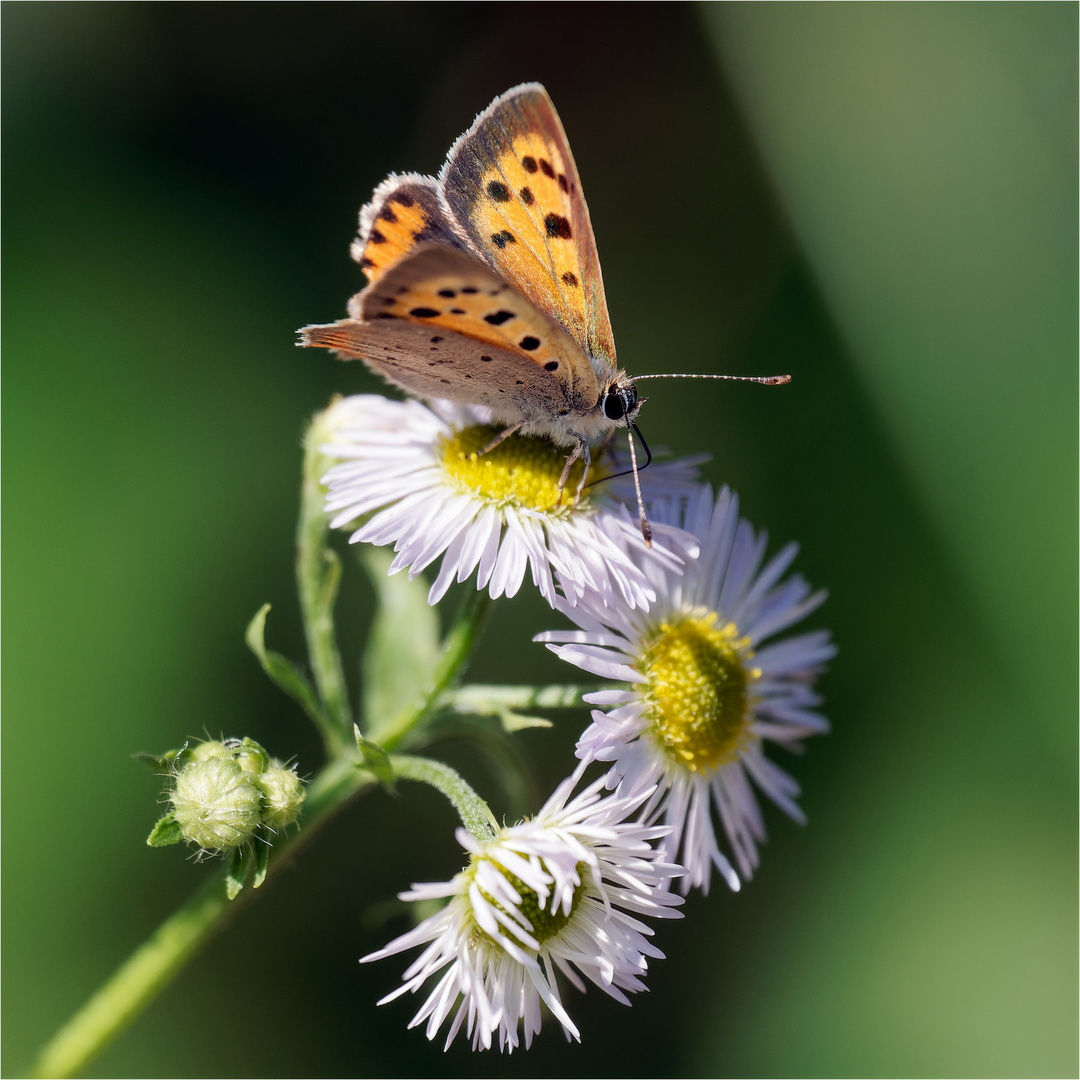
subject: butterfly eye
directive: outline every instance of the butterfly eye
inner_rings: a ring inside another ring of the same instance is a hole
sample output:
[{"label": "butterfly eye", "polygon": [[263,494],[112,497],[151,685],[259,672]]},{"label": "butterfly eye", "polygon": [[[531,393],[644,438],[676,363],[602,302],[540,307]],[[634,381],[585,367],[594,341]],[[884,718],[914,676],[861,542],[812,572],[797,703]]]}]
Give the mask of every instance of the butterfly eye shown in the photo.
[{"label": "butterfly eye", "polygon": [[624,387],[613,383],[603,396],[603,409],[606,416],[612,420],[621,420],[629,416],[637,402],[636,388],[631,384]]}]

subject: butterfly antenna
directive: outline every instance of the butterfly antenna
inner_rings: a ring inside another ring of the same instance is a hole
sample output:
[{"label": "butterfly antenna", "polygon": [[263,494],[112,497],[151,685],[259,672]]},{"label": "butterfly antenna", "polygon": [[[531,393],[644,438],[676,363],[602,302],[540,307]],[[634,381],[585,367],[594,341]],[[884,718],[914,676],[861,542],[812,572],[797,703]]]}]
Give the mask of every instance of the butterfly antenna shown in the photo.
[{"label": "butterfly antenna", "polygon": [[706,374],[663,373],[633,377],[633,383],[644,379],[667,378],[716,379],[731,381],[747,381],[767,385],[781,385],[789,383],[791,379],[791,375],[782,375],[763,377],[748,377],[728,375]]},{"label": "butterfly antenna", "polygon": [[639,510],[641,531],[647,547],[652,548],[652,529],[647,519],[642,496],[637,462],[635,445],[633,436],[635,432],[642,444],[648,458],[642,468],[646,467],[652,461],[652,455],[636,424],[629,422],[627,426],[628,438],[631,460],[631,471],[633,475],[636,497]]}]

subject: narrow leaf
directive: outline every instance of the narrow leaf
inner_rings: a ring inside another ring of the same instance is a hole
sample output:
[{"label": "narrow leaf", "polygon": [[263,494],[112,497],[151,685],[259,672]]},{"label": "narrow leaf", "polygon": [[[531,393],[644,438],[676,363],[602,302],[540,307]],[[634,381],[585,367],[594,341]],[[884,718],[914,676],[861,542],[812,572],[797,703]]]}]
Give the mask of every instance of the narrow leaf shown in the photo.
[{"label": "narrow leaf", "polygon": [[458,713],[497,717],[507,733],[534,727],[552,727],[552,721],[517,711],[526,708],[577,708],[582,706],[582,692],[588,692],[589,688],[576,685],[551,685],[544,687],[473,684],[452,689],[444,697],[445,703]]},{"label": "narrow leaf", "polygon": [[271,605],[266,603],[256,614],[249,624],[245,633],[245,641],[260,663],[264,671],[275,684],[299,704],[320,729],[325,723],[316,693],[310,683],[294,664],[280,654],[266,649],[264,640],[265,624]]},{"label": "narrow leaf", "polygon": [[229,900],[233,900],[243,888],[247,870],[247,866],[244,859],[246,844],[242,844],[233,851],[226,879],[226,894]]},{"label": "narrow leaf", "polygon": [[163,847],[183,842],[185,838],[180,825],[171,813],[162,817],[155,825],[147,839],[148,846],[155,847]]},{"label": "narrow leaf", "polygon": [[162,755],[156,755],[146,752],[139,752],[131,755],[132,759],[138,763],[143,765],[155,773],[163,773],[169,771],[170,762],[174,760],[179,751],[170,751]]},{"label": "narrow leaf", "polygon": [[509,733],[530,728],[549,728],[553,726],[552,721],[544,718],[531,716],[517,713],[510,709],[501,709],[495,713],[501,722],[503,729]]},{"label": "narrow leaf", "polygon": [[354,731],[357,747],[364,760],[364,765],[387,789],[393,789],[395,777],[393,768],[386,752],[381,746],[362,735],[358,726],[354,725]]},{"label": "narrow leaf", "polygon": [[255,843],[255,852],[256,862],[252,888],[257,889],[263,884],[267,874],[270,854],[272,849],[270,844],[257,839]]}]

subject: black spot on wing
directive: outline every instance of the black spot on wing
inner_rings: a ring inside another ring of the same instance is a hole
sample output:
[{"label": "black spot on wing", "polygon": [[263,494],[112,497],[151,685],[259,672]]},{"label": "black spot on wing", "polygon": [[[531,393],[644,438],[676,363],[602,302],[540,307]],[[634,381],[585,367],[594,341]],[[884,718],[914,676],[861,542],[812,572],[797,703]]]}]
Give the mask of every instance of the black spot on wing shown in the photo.
[{"label": "black spot on wing", "polygon": [[481,355],[479,359],[483,362],[490,362],[494,359],[490,356],[486,355]]},{"label": "black spot on wing", "polygon": [[533,336],[528,335],[519,340],[519,346],[526,351],[533,351],[539,347],[541,343],[540,340]]},{"label": "black spot on wing", "polygon": [[454,298],[457,294],[455,290],[447,288],[443,289],[439,289],[437,295],[446,298]]},{"label": "black spot on wing", "polygon": [[519,196],[522,202],[527,206],[531,206],[535,201],[534,195],[528,186],[523,186],[519,192]]},{"label": "black spot on wing", "polygon": [[535,173],[538,168],[537,162],[535,158],[528,155],[522,158],[522,167],[529,173]]},{"label": "black spot on wing", "polygon": [[554,170],[550,163],[542,157],[539,161],[540,169],[545,176],[552,179],[556,176]]},{"label": "black spot on wing", "polygon": [[488,183],[487,188],[488,195],[497,202],[508,202],[511,198],[511,194],[506,185],[499,181],[494,180]]},{"label": "black spot on wing", "polygon": [[516,238],[512,233],[507,230],[503,230],[492,234],[490,238],[492,243],[500,250],[506,247],[507,243],[516,243]]},{"label": "black spot on wing", "polygon": [[484,321],[494,326],[499,326],[516,316],[513,312],[505,310],[500,310],[484,316]]},{"label": "black spot on wing", "polygon": [[426,307],[417,307],[409,310],[410,316],[417,318],[433,318],[438,316],[440,312],[434,309]]},{"label": "black spot on wing", "polygon": [[438,240],[445,241],[446,237],[441,228],[433,225],[426,225],[412,233],[412,238],[417,244],[433,240]]},{"label": "black spot on wing", "polygon": [[450,309],[450,314],[461,315],[466,314],[466,310],[456,307]]},{"label": "black spot on wing", "polygon": [[438,335],[431,337],[430,341],[434,344],[443,341],[443,337]]},{"label": "black spot on wing", "polygon": [[396,194],[393,201],[405,208],[410,208],[415,204],[415,200],[410,196],[403,193]]},{"label": "black spot on wing", "polygon": [[572,233],[569,221],[563,216],[551,213],[544,218],[547,236],[553,238],[558,238],[567,240],[572,238]]},{"label": "black spot on wing", "polygon": [[471,286],[466,286],[461,289],[462,294],[470,295],[478,293],[479,289],[475,287]]},{"label": "black spot on wing", "polygon": [[386,242],[386,238],[377,228],[373,228],[369,234],[368,239],[370,243],[377,244],[381,244]]},{"label": "black spot on wing", "polygon": [[569,184],[567,178],[564,173],[558,173],[558,182],[561,189],[564,193],[569,193]]},{"label": "black spot on wing", "polygon": [[561,280],[567,285],[573,287],[578,286],[579,282],[577,277],[574,273],[567,271],[561,275]]},{"label": "black spot on wing", "polygon": [[560,363],[556,360],[552,360],[544,364],[544,369],[547,371],[552,372],[558,369]]},{"label": "black spot on wing", "polygon": [[379,213],[378,217],[383,220],[392,224],[397,223],[398,219],[390,205],[386,203]]}]

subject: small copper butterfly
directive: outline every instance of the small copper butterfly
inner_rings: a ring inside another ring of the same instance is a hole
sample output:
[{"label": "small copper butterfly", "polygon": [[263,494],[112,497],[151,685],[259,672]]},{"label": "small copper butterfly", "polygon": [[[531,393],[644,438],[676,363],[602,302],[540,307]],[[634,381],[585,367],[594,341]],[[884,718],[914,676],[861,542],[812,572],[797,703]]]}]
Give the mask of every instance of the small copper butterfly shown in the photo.
[{"label": "small copper butterfly", "polygon": [[[416,174],[390,175],[361,212],[359,233],[350,250],[370,283],[350,300],[347,320],[302,328],[302,344],[332,348],[344,359],[360,358],[390,382],[417,396],[484,405],[505,429],[483,452],[513,433],[544,436],[571,449],[559,488],[564,487],[574,461],[585,458],[578,496],[589,472],[590,444],[621,427],[632,428],[641,404],[634,380],[619,369],[590,216],[563,126],[545,88],[528,82],[497,97],[454,144],[437,179]],[[638,491],[642,530],[648,542],[651,534]],[[789,381],[788,375],[748,380],[776,384]],[[636,455],[629,439],[636,483]],[[734,380],[737,376],[691,376]]]}]

